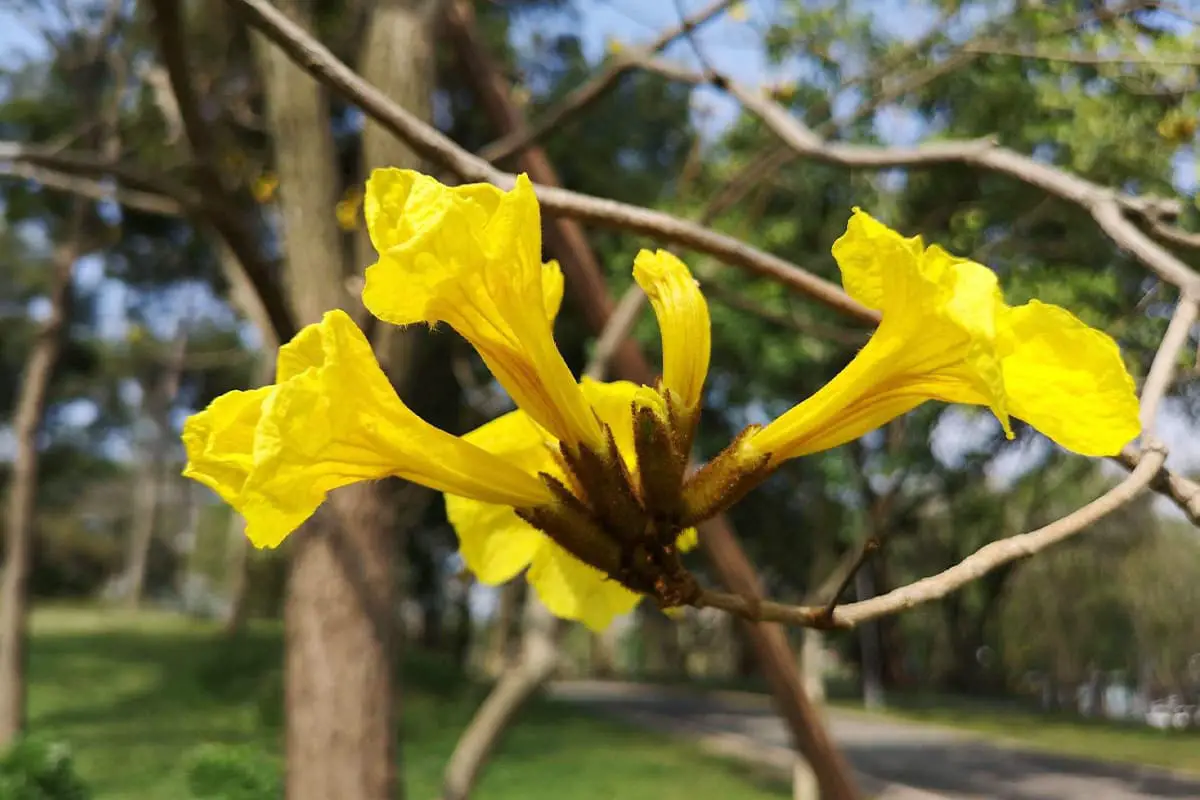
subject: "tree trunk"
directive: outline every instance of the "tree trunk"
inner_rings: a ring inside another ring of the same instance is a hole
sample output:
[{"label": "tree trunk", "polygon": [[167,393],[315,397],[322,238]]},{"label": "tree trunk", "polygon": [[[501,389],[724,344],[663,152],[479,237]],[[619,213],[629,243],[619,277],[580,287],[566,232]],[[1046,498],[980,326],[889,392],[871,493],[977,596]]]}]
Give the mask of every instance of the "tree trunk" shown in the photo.
[{"label": "tree trunk", "polygon": [[[333,492],[327,504],[295,535],[285,608],[286,652],[286,793],[289,800],[325,800],[332,797],[360,800],[394,800],[401,788],[396,781],[395,576],[399,552],[394,534],[395,512],[378,483],[353,485]],[[273,136],[284,226],[289,299],[300,324],[315,322],[327,309],[341,305],[361,317],[361,304],[347,295],[342,234],[335,225],[334,207],[341,187],[326,96],[313,80],[267,41],[256,37],[266,92],[267,117]],[[309,28],[311,4],[298,0],[279,3],[286,13]],[[380,2],[373,7],[370,30],[404,8]],[[403,53],[410,45],[394,39],[389,45]]]},{"label": "tree trunk", "polygon": [[483,661],[483,672],[490,677],[497,677],[510,666],[517,653],[517,648],[520,638],[520,615],[526,592],[524,577],[518,577],[502,585],[499,590],[497,608],[489,634],[487,647]]},{"label": "tree trunk", "polygon": [[140,605],[144,594],[148,559],[159,514],[166,456],[170,437],[169,412],[178,391],[185,365],[188,335],[182,320],[166,361],[153,387],[149,390],[143,406],[146,412],[147,438],[141,450],[140,468],[135,472],[133,511],[126,568],[125,605],[134,609]]},{"label": "tree trunk", "polygon": [[648,676],[663,678],[675,678],[684,675],[686,670],[683,661],[683,652],[680,646],[676,624],[651,603],[644,603],[640,606],[641,626],[645,656],[644,668]]},{"label": "tree trunk", "polygon": [[[878,626],[873,620],[859,627],[861,654],[861,675],[864,706],[869,709],[883,708],[884,703],[884,694],[882,678],[879,631]],[[855,574],[854,581],[857,599],[862,602],[874,596],[873,576],[869,569],[861,568]]]},{"label": "tree trunk", "polygon": [[53,273],[49,291],[50,313],[42,325],[24,366],[13,423],[15,446],[6,507],[6,557],[0,583],[0,746],[6,746],[22,731],[25,723],[25,678],[27,647],[28,580],[31,566],[39,456],[37,440],[45,412],[49,387],[68,327],[73,266],[80,253],[80,229],[83,212],[82,201],[75,201],[66,238],[53,253]]},{"label": "tree trunk", "polygon": [[[802,633],[802,640],[800,660],[800,669],[805,691],[817,713],[823,712],[826,697],[824,667],[824,633],[816,629],[804,629]],[[815,773],[803,757],[797,757],[793,773],[793,800],[820,800],[819,787]]]}]

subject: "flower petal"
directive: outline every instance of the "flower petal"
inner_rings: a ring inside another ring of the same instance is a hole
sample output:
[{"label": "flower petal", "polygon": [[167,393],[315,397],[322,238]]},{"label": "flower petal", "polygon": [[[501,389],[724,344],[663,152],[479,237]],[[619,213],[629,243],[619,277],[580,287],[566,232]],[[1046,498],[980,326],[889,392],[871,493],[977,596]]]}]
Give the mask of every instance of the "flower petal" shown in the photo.
[{"label": "flower petal", "polygon": [[480,183],[449,188],[426,176],[407,170],[376,170],[368,182],[366,216],[372,238],[380,252],[380,261],[367,269],[363,301],[372,314],[394,324],[446,322],[471,343],[516,403],[556,438],[571,443],[585,442],[596,447],[602,445],[600,430],[553,338],[553,315],[562,299],[562,275],[556,264],[542,266],[540,212],[531,182],[523,174],[509,193]]},{"label": "flower petal", "polygon": [[576,559],[556,544],[548,540],[546,546],[538,550],[528,573],[528,580],[541,600],[552,613],[561,618],[580,621],[592,631],[602,631],[610,625],[614,618],[632,611],[641,599],[640,595],[626,588],[594,568]]},{"label": "flower petal", "polygon": [[684,263],[669,252],[641,250],[636,257],[633,273],[635,279],[647,295],[657,317],[662,339],[664,368],[663,385],[690,409],[694,411],[700,405],[704,383],[709,367],[711,348],[711,328],[708,309],[697,283]]},{"label": "flower petal", "polygon": [[343,311],[332,311],[280,349],[280,371],[287,377],[279,384],[252,392],[225,394],[184,426],[189,459],[188,473],[216,489],[247,518],[247,534],[258,547],[276,546],[315,511],[329,491],[351,483],[394,475],[443,491],[497,503],[535,505],[548,499],[548,491],[533,474],[514,469],[508,462],[424,422],[400,401],[380,368],[363,334]]},{"label": "flower petal", "polygon": [[212,490],[228,503],[233,504],[241,494],[248,476],[253,467],[252,455],[254,435],[264,401],[275,390],[272,385],[248,391],[231,391],[215,399],[204,412],[189,417],[184,423],[182,437],[188,459],[182,476],[196,480]]},{"label": "flower petal", "polygon": [[1035,301],[1007,310],[1001,321],[1006,355],[1003,361],[1004,379],[1013,413],[1068,450],[1090,456],[1112,456],[1140,434],[1139,410],[1134,383],[1124,365],[1117,345],[1108,335],[1088,326],[1063,308]]},{"label": "flower petal", "polygon": [[895,298],[893,283],[895,277],[914,268],[923,250],[921,236],[906,238],[855,206],[844,234],[835,241],[832,252],[841,270],[843,285],[848,294],[863,305],[876,310],[903,308],[903,298]]}]

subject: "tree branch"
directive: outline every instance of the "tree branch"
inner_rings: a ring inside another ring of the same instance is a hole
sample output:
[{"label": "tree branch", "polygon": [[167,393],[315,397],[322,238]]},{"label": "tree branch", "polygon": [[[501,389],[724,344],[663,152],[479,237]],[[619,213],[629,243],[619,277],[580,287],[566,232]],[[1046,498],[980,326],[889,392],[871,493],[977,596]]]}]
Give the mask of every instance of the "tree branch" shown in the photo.
[{"label": "tree branch", "polygon": [[965,45],[963,50],[968,53],[1015,57],[1087,65],[1108,65],[1181,66],[1200,66],[1200,56],[1183,54],[1179,55],[1150,55],[1142,53],[1120,53],[1109,55],[1097,53],[1052,50],[1041,47],[1004,46],[996,44],[978,43]]},{"label": "tree branch", "polygon": [[555,671],[560,657],[560,641],[570,625],[549,612],[532,591],[528,593],[526,603],[521,657],[517,663],[504,672],[459,738],[445,770],[442,794],[443,800],[466,800],[474,789],[481,771],[493,749],[519,709]]},{"label": "tree branch", "polygon": [[630,335],[638,319],[647,299],[644,292],[638,284],[633,283],[619,300],[596,341],[593,354],[583,374],[595,380],[604,380],[617,349]]},{"label": "tree branch", "polygon": [[[272,6],[267,0],[224,0],[250,24],[281,48],[289,57],[320,81],[351,99],[366,114],[407,143],[422,156],[443,166],[463,181],[488,182],[506,190],[514,185],[516,176],[496,169],[484,160],[463,149],[435,129],[414,117],[336,58],[329,50]],[[725,262],[783,283],[865,323],[878,323],[878,314],[848,297],[838,286],[777,257],[732,238],[669,214],[539,184],[536,193],[544,210],[612,228],[646,234],[712,255]],[[154,0],[159,5],[167,0]]]},{"label": "tree branch", "polygon": [[220,233],[244,270],[262,301],[278,341],[288,341],[299,328],[272,275],[271,264],[261,253],[256,235],[239,210],[239,203],[225,190],[218,171],[218,160],[211,131],[202,113],[191,83],[192,78],[180,16],[180,5],[174,0],[150,0],[154,32],[158,41],[160,56],[168,74],[182,123],[196,160],[195,175],[200,191],[200,209],[205,219]]},{"label": "tree branch", "polygon": [[663,33],[650,43],[632,53],[620,53],[613,58],[607,67],[573,90],[544,112],[536,122],[524,125],[489,144],[479,151],[479,156],[489,162],[495,163],[520,152],[549,132],[602,97],[615,86],[623,75],[634,67],[640,55],[654,55],[682,36],[688,36],[725,10],[738,0],[717,0],[696,13],[681,20],[679,25]]},{"label": "tree branch", "polygon": [[1141,408],[1144,446],[1133,464],[1133,471],[1121,483],[1095,500],[1072,513],[1039,529],[989,543],[946,570],[874,598],[837,607],[792,606],[769,601],[758,601],[744,596],[705,590],[693,605],[719,608],[749,619],[773,621],[818,628],[851,628],[870,620],[895,613],[943,597],[1005,564],[1034,554],[1075,535],[1105,516],[1119,509],[1157,481],[1166,480],[1160,476],[1167,454],[1165,446],[1154,437],[1152,431],[1161,401],[1171,383],[1179,354],[1187,342],[1191,325],[1195,322],[1200,306],[1195,297],[1184,294],[1180,299],[1167,332],[1156,353],[1142,391]]},{"label": "tree branch", "polygon": [[166,195],[108,184],[104,181],[71,174],[36,165],[17,162],[6,166],[0,164],[0,173],[34,182],[48,188],[99,201],[111,201],[125,207],[146,213],[167,216],[180,216],[186,213],[186,207],[174,198]]},{"label": "tree branch", "polygon": [[726,91],[754,114],[788,146],[802,157],[855,169],[883,169],[899,167],[925,167],[951,163],[958,163],[1006,175],[1087,210],[1099,226],[1115,244],[1131,253],[1144,265],[1164,279],[1190,294],[1200,295],[1200,275],[1130,222],[1122,212],[1165,213],[1177,204],[1156,198],[1124,195],[1057,167],[1044,163],[1002,146],[992,139],[934,142],[907,147],[885,147],[828,142],[783,107],[762,93],[742,86],[721,75],[710,81],[697,73],[658,61],[646,60],[641,63],[648,70],[691,84],[710,83]]},{"label": "tree branch", "polygon": [[818,606],[794,606],[768,601],[753,602],[740,595],[704,590],[694,605],[719,608],[747,619],[771,621],[813,628],[849,629],[871,620],[894,614],[943,597],[1003,565],[1032,555],[1072,536],[1129,502],[1153,482],[1166,457],[1165,447],[1151,441],[1135,470],[1117,486],[1096,500],[1061,519],[1036,530],[989,543],[947,570],[871,599],[837,607],[831,617],[826,617],[825,608]]}]

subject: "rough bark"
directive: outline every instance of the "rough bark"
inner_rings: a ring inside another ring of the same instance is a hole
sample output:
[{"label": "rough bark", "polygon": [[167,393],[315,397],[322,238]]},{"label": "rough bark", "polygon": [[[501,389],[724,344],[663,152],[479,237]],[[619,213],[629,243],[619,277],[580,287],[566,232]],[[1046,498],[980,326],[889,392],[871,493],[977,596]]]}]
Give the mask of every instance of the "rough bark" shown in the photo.
[{"label": "rough bark", "polygon": [[[289,800],[324,800],[333,796],[365,800],[394,800],[400,788],[396,780],[395,576],[398,551],[393,533],[396,515],[387,495],[378,484],[361,484],[334,491],[325,507],[295,535],[285,608],[286,652],[286,792]],[[316,322],[324,311],[338,305],[360,314],[360,304],[349,296],[345,282],[343,241],[333,211],[340,188],[326,96],[314,81],[265,40],[257,41],[267,100],[267,119],[273,134],[284,230],[288,298],[300,324]],[[310,4],[296,0],[279,3],[283,10],[302,24],[309,25]],[[371,28],[401,4],[381,2],[374,7]]]},{"label": "rough bark", "polygon": [[148,559],[160,510],[166,456],[172,432],[169,423],[170,408],[178,392],[185,365],[188,335],[182,322],[161,371],[148,393],[143,405],[148,431],[147,439],[141,449],[139,468],[135,472],[133,498],[133,516],[126,564],[124,601],[126,606],[136,608],[141,604],[144,594]]},{"label": "rough bark", "polygon": [[6,539],[5,561],[0,583],[0,747],[9,744],[24,728],[26,712],[25,678],[27,654],[28,581],[31,567],[39,456],[37,439],[44,418],[49,387],[68,327],[73,266],[80,253],[80,226],[83,213],[81,202],[76,201],[66,236],[53,253],[52,276],[49,291],[50,313],[42,324],[24,365],[13,423],[15,447],[5,513]]}]

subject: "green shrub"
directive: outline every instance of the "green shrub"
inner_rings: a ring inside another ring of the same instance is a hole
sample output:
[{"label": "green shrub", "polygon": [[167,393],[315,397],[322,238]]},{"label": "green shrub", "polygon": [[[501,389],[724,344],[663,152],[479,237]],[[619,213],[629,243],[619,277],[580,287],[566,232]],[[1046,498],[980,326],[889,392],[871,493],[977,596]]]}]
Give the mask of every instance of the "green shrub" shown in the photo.
[{"label": "green shrub", "polygon": [[283,797],[283,784],[282,771],[277,759],[257,748],[246,746],[204,745],[193,751],[188,760],[187,779],[189,790],[195,800],[278,800]]},{"label": "green shrub", "polygon": [[92,795],[77,775],[69,748],[64,744],[35,737],[21,737],[0,756],[0,800],[88,800]]}]

